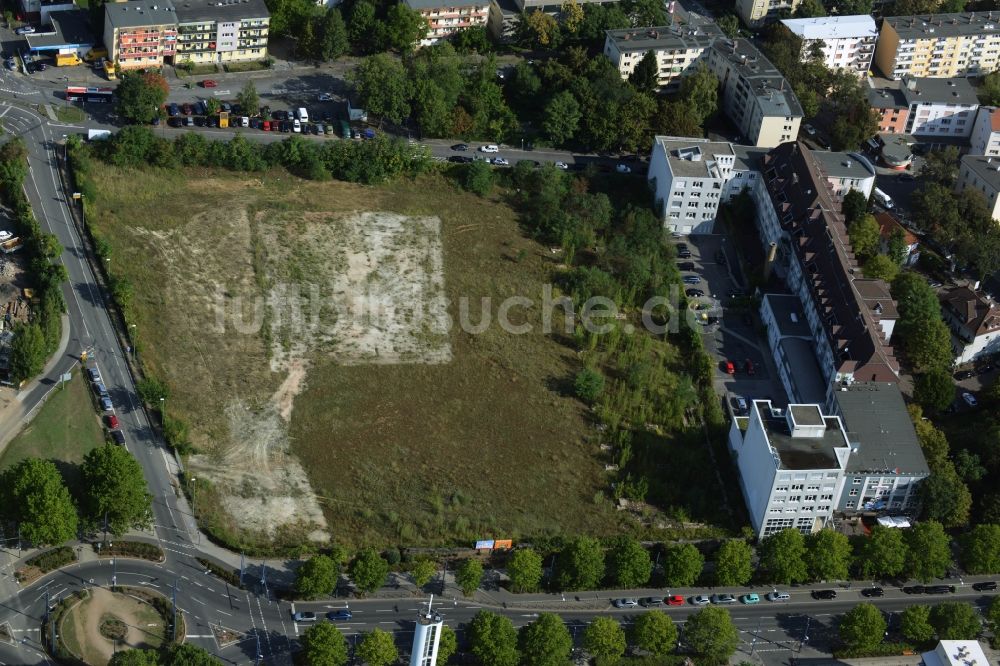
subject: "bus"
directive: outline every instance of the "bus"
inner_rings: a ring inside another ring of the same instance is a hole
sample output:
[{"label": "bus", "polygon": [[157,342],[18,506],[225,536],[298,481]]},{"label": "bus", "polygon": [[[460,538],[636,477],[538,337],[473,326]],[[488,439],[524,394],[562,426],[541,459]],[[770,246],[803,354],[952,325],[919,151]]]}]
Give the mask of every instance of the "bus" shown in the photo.
[{"label": "bus", "polygon": [[102,103],[110,103],[113,99],[113,89],[109,88],[86,87],[76,86],[66,86],[65,99],[68,101],[78,101]]}]

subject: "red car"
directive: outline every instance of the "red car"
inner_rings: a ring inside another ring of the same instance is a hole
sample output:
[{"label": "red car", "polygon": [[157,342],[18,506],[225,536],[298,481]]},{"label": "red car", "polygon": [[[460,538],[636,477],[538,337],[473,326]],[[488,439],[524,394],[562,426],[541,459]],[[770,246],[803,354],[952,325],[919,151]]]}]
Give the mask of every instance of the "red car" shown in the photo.
[{"label": "red car", "polygon": [[672,606],[681,606],[685,605],[685,598],[680,595],[673,595],[666,598],[667,605]]},{"label": "red car", "polygon": [[113,430],[119,428],[119,421],[116,415],[112,414],[108,414],[105,418],[108,428]]},{"label": "red car", "polygon": [[748,375],[755,375],[755,366],[751,360],[747,359],[745,362],[745,369]]},{"label": "red car", "polygon": [[186,103],[182,104],[182,112],[186,115],[192,115],[193,110],[190,104]]},{"label": "red car", "polygon": [[265,131],[270,131],[271,129],[271,122],[268,120],[264,120],[262,123],[262,130]]},{"label": "red car", "polygon": [[735,375],[736,370],[735,365],[732,361],[725,361],[724,367],[727,374],[731,375]]},{"label": "red car", "polygon": [[215,80],[208,79],[201,81],[201,86],[204,88],[213,88],[217,87],[217,83]]}]

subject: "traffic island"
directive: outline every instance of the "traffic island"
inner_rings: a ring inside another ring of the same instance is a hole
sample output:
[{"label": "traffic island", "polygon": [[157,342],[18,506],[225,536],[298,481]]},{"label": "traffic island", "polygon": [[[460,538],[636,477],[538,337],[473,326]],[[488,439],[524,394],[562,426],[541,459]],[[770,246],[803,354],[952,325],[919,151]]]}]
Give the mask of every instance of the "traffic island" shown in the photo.
[{"label": "traffic island", "polygon": [[61,662],[105,666],[117,651],[128,649],[160,650],[175,642],[184,642],[185,630],[182,614],[178,613],[176,639],[173,629],[173,608],[170,601],[162,595],[145,589],[123,587],[105,588],[96,587],[74,593],[58,603],[43,626],[43,639],[51,655]]}]

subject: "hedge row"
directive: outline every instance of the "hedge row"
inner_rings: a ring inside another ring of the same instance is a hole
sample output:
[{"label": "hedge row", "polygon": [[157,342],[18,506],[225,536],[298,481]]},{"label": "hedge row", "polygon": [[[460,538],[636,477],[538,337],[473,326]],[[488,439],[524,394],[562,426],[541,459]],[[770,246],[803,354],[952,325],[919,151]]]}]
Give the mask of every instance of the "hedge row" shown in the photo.
[{"label": "hedge row", "polygon": [[196,560],[212,574],[221,579],[230,585],[238,588],[243,589],[243,585],[240,584],[240,578],[238,572],[227,567],[220,566],[213,562],[204,558],[198,558]]},{"label": "hedge row", "polygon": [[164,553],[162,549],[154,544],[138,541],[114,541],[112,545],[107,547],[102,547],[99,551],[101,555],[108,556],[134,557],[156,562],[161,562],[164,558]]},{"label": "hedge row", "polygon": [[42,573],[47,573],[54,570],[71,563],[76,560],[75,554],[72,548],[68,546],[61,546],[41,553],[26,560],[26,565],[40,569]]}]

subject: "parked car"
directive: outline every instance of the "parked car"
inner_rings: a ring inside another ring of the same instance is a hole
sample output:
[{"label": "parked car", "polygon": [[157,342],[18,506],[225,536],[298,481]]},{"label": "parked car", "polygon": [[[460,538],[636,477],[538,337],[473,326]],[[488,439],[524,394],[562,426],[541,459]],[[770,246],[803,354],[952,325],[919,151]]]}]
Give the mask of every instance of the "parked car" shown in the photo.
[{"label": "parked car", "polygon": [[685,275],[682,279],[683,283],[692,285],[701,283],[701,278],[696,275]]},{"label": "parked car", "polygon": [[617,608],[630,608],[637,607],[638,603],[635,599],[631,598],[621,598],[613,601],[613,605]]},{"label": "parked car", "polygon": [[978,404],[977,400],[973,394],[968,392],[962,392],[962,398],[970,407],[974,407]]},{"label": "parked car", "polygon": [[811,136],[813,136],[816,134],[816,130],[813,126],[809,124],[805,124],[803,127],[806,132]]},{"label": "parked car", "polygon": [[861,595],[867,597],[884,597],[884,589],[880,587],[870,587],[862,590]]},{"label": "parked car", "polygon": [[922,585],[915,585],[911,586],[906,586],[901,589],[906,594],[911,594],[909,595],[918,594],[923,594],[926,588]]},{"label": "parked car", "polygon": [[665,600],[661,597],[644,597],[639,599],[639,604],[644,607],[655,607],[662,606]]},{"label": "parked car", "polygon": [[35,65],[35,71],[44,72],[47,68],[47,64],[43,62],[40,62]]},{"label": "parked car", "polygon": [[479,151],[485,153],[499,153],[499,147],[494,144],[488,144],[480,146]]},{"label": "parked car", "polygon": [[743,604],[750,605],[758,604],[760,601],[760,597],[755,593],[748,593],[739,598]]},{"label": "parked car", "polygon": [[201,81],[200,85],[204,88],[217,88],[217,81],[210,79],[206,79]]},{"label": "parked car", "polygon": [[965,370],[954,373],[954,378],[959,381],[965,380],[971,378],[975,376],[975,372],[971,370]]},{"label": "parked car", "polygon": [[121,446],[125,446],[125,438],[123,433],[119,430],[114,430],[110,432],[110,436],[113,442]]},{"label": "parked car", "polygon": [[35,33],[35,28],[29,25],[25,25],[20,27],[15,30],[15,35],[26,35]]},{"label": "parked car", "polygon": [[326,615],[327,620],[332,621],[344,621],[352,619],[352,612],[348,609],[341,609],[339,610],[329,611]]},{"label": "parked car", "polygon": [[193,110],[192,106],[188,103],[183,103],[181,107],[182,111],[184,115],[191,115],[193,111]]},{"label": "parked car", "polygon": [[985,581],[972,584],[972,588],[977,591],[993,591],[997,590],[997,582],[993,581]]},{"label": "parked car", "polygon": [[262,130],[265,131],[271,131],[271,121],[265,119],[262,123]]},{"label": "parked car", "polygon": [[704,296],[704,292],[699,289],[687,289],[684,294],[689,298],[698,298]]},{"label": "parked car", "polygon": [[193,116],[187,116],[185,119],[185,126],[191,127],[195,125]]},{"label": "parked car", "polygon": [[98,397],[103,397],[108,395],[108,392],[105,386],[102,382],[98,381],[93,384],[93,389],[95,393]]},{"label": "parked car", "polygon": [[4,62],[6,69],[13,71],[17,69],[17,65],[15,59],[9,59]]},{"label": "parked car", "polygon": [[100,396],[100,404],[103,411],[108,412],[113,411],[113,405],[110,399],[110,397],[106,396]]},{"label": "parked car", "polygon": [[501,157],[496,157],[492,160],[492,164],[496,166],[508,166],[510,162],[506,159]]},{"label": "parked car", "polygon": [[318,97],[318,101],[323,102],[328,102],[333,100],[333,96],[329,93],[320,93]]},{"label": "parked car", "polygon": [[554,163],[556,168],[562,170],[567,170],[569,169],[569,165],[565,162],[561,161],[557,161]]},{"label": "parked car", "polygon": [[170,103],[168,106],[168,115],[172,117],[179,115],[180,111],[178,105],[175,103]]},{"label": "parked car", "polygon": [[631,174],[631,168],[627,165],[619,162],[616,166],[616,172],[620,174]]},{"label": "parked car", "polygon": [[736,599],[734,595],[730,594],[716,594],[711,596],[711,603],[718,605],[723,605],[736,603]]},{"label": "parked car", "polygon": [[728,360],[724,362],[724,368],[726,373],[730,375],[735,375],[736,370],[735,365],[732,361]]},{"label": "parked car", "polygon": [[685,603],[685,598],[681,595],[672,595],[666,598],[666,604],[669,606],[683,606]]},{"label": "parked car", "polygon": [[732,400],[732,404],[737,411],[741,413],[746,413],[748,410],[748,404],[745,398],[741,396],[735,396]]},{"label": "parked car", "polygon": [[831,589],[824,590],[814,590],[811,594],[812,598],[819,600],[831,600],[836,598],[837,594],[835,590]]},{"label": "parked car", "polygon": [[707,605],[711,603],[711,599],[706,595],[698,595],[691,597],[690,602],[692,605],[701,606]]},{"label": "parked car", "polygon": [[696,268],[694,262],[686,261],[678,263],[678,269],[682,271],[692,271]]},{"label": "parked car", "polygon": [[956,590],[955,586],[947,585],[932,585],[930,586],[926,586],[924,592],[927,594],[945,594],[954,593]]},{"label": "parked car", "polygon": [[469,145],[464,143],[460,143],[451,146],[451,150],[455,151],[464,152],[469,150]]},{"label": "parked car", "polygon": [[107,425],[109,429],[117,429],[119,426],[119,421],[116,415],[112,414],[105,416],[105,420]]},{"label": "parked car", "polygon": [[677,257],[684,259],[691,258],[692,254],[689,249],[684,248],[677,250]]},{"label": "parked car", "polygon": [[293,620],[296,622],[316,622],[317,618],[315,612],[309,611],[299,611],[293,614]]},{"label": "parked car", "polygon": [[199,127],[203,127],[207,125],[207,120],[201,116],[194,116],[194,124]]},{"label": "parked car", "polygon": [[790,601],[790,596],[787,592],[775,591],[765,595],[765,597],[768,601],[775,602]]},{"label": "parked car", "polygon": [[87,370],[89,380],[94,383],[98,383],[102,381],[99,369],[95,367],[88,367]]}]

